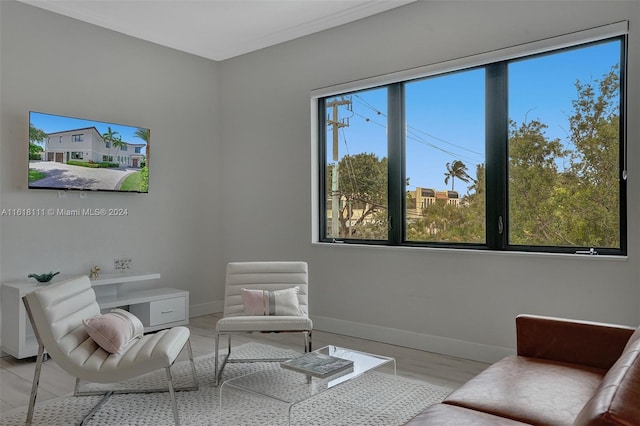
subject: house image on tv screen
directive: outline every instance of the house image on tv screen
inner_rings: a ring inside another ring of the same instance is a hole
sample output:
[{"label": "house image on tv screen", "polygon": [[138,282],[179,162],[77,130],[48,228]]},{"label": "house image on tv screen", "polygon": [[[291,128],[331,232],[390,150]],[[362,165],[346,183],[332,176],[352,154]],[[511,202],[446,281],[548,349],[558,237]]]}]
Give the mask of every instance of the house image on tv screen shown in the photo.
[{"label": "house image on tv screen", "polygon": [[47,134],[44,150],[41,154],[44,161],[54,161],[60,163],[67,163],[73,161],[96,163],[116,163],[120,166],[143,167],[145,158],[144,153],[145,144],[139,143],[132,143],[115,140],[104,140],[95,127],[69,130]]}]

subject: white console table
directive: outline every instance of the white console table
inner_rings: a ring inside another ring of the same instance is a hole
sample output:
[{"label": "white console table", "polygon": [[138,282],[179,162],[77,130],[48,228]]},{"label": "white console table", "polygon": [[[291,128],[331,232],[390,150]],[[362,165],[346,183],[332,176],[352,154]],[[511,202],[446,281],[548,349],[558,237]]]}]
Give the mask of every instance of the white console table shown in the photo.
[{"label": "white console table", "polygon": [[[186,325],[189,321],[189,292],[171,288],[156,288],[141,290],[132,290],[126,287],[128,283],[159,279],[161,274],[155,273],[136,274],[132,273],[113,273],[109,274],[100,274],[99,278],[91,280],[99,306],[104,313],[116,307],[128,307],[129,311],[139,317],[143,323],[145,332],[148,332],[180,325]],[[37,355],[37,342],[26,313],[22,299],[24,295],[46,284],[30,281],[2,284],[1,291],[2,327],[2,351],[18,358],[23,358]],[[59,277],[54,278],[54,283],[71,277]]]}]

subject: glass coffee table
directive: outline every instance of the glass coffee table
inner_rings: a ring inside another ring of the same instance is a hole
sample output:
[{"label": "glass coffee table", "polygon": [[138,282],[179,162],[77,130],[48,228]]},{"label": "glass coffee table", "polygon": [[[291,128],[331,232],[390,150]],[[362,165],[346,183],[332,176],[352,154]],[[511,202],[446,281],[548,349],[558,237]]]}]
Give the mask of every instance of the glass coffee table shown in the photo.
[{"label": "glass coffee table", "polygon": [[291,413],[295,405],[324,393],[342,384],[353,380],[373,370],[384,368],[390,368],[395,376],[396,372],[396,362],[394,358],[382,356],[331,345],[313,351],[323,354],[351,360],[353,361],[353,368],[325,378],[319,378],[303,373],[280,367],[272,368],[251,373],[224,381],[221,386],[219,395],[220,413],[222,413],[224,408],[223,403],[225,392],[236,390],[261,396],[284,404],[287,408],[287,424],[291,423]]}]

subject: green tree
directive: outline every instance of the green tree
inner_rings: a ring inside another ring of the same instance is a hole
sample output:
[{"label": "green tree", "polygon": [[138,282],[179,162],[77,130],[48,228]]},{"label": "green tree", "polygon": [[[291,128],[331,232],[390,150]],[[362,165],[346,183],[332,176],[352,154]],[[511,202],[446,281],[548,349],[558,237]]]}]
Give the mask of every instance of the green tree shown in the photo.
[{"label": "green tree", "polygon": [[573,114],[569,117],[570,129],[570,139],[575,148],[571,155],[571,165],[565,179],[573,184],[567,186],[567,193],[564,201],[567,210],[571,213],[568,217],[568,225],[573,231],[573,237],[579,246],[620,247],[620,198],[619,193],[620,165],[620,90],[619,67],[616,65],[600,79],[589,82],[576,81],[577,98],[573,102]]},{"label": "green tree", "polygon": [[436,202],[428,206],[422,210],[422,218],[413,222],[407,226],[409,239],[417,241],[449,241],[452,228],[458,227],[462,220],[462,216],[459,208],[454,206],[449,205],[443,200],[436,200]]},{"label": "green tree", "polygon": [[482,243],[486,242],[486,181],[485,164],[481,163],[476,166],[475,179],[472,179],[473,183],[468,187],[468,192],[462,199],[462,209],[465,215],[464,228],[467,233],[464,241]]},{"label": "green tree", "polygon": [[454,182],[456,178],[466,183],[470,181],[471,177],[467,174],[467,167],[461,160],[455,160],[451,163],[446,163],[446,169],[444,182],[446,186],[451,178],[452,186],[452,191],[454,191]]},{"label": "green tree", "polygon": [[[339,213],[339,237],[346,238],[387,239],[387,171],[388,163],[387,158],[380,158],[372,153],[360,153],[355,155],[346,155],[339,162],[339,196],[340,200]],[[327,188],[331,188],[332,175],[334,166],[329,166],[327,176]]]},{"label": "green tree", "polygon": [[150,142],[150,129],[139,128],[135,131],[134,136],[146,142],[146,146],[145,151],[146,152],[144,166],[141,171],[141,178],[142,178],[140,191],[147,192],[149,183],[148,181],[149,177],[149,173],[150,149],[149,150]]},{"label": "green tree", "polygon": [[44,149],[40,144],[42,144],[48,135],[42,130],[37,128],[30,123],[29,132],[29,160],[37,160],[41,159],[40,154]]},{"label": "green tree", "polygon": [[[573,110],[569,118],[569,144],[564,149],[559,140],[549,140],[545,135],[546,125],[538,121],[520,124],[510,122],[509,157],[509,240],[511,244],[568,246],[575,247],[620,247],[619,149],[620,143],[620,120],[619,73],[616,66],[600,79],[589,82],[576,81],[576,97],[572,102]],[[565,170],[557,170],[560,163],[570,164]]]},{"label": "green tree", "polygon": [[566,245],[571,243],[562,228],[562,221],[558,221],[556,213],[557,205],[554,196],[558,181],[557,159],[566,155],[559,139],[549,140],[545,135],[546,125],[536,120],[518,125],[511,119],[509,139],[509,242],[513,244],[536,245]]},{"label": "green tree", "polygon": [[469,243],[482,243],[486,240],[485,233],[485,212],[476,208],[481,203],[458,206],[452,205],[442,200],[436,200],[436,202],[425,207],[422,211],[422,218],[407,222],[407,240],[412,241]]},{"label": "green tree", "polygon": [[486,180],[485,168],[485,164],[481,163],[476,166],[476,179],[471,179],[473,183],[468,187],[468,192],[463,199],[464,203],[468,205],[482,203],[484,207]]}]

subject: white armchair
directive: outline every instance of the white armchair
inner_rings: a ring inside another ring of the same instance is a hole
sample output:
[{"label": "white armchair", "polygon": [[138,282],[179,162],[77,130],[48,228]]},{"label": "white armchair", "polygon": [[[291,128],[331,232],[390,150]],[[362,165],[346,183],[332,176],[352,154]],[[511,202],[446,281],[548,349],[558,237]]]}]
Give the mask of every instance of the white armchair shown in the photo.
[{"label": "white armchair", "polygon": [[[150,392],[169,391],[175,424],[179,424],[179,420],[174,389],[170,368],[186,344],[191,365],[194,386],[178,390],[196,390],[198,386],[189,338],[191,333],[187,327],[176,327],[145,335],[125,347],[121,353],[110,353],[103,349],[90,337],[83,324],[83,320],[100,315],[100,309],[88,276],[83,276],[45,286],[24,296],[23,300],[37,339],[39,346],[27,416],[26,424],[30,425],[32,421],[42,363],[45,349],[49,355],[63,370],[76,377],[75,396],[104,394],[104,398],[93,408],[83,421],[88,420],[113,393]],[[142,375],[161,368],[165,368],[169,389],[133,391],[129,390],[99,391],[80,391],[80,380],[98,383],[115,383]]]},{"label": "white armchair", "polygon": [[[217,324],[215,334],[215,350],[217,355],[219,350],[219,340],[221,335],[228,335],[228,349],[220,367],[217,356],[215,360],[215,385],[217,386],[227,362],[255,362],[282,361],[282,359],[268,359],[246,360],[230,358],[231,352],[231,335],[236,333],[271,332],[298,332],[303,333],[304,341],[304,353],[312,350],[312,321],[309,317],[308,302],[308,266],[306,262],[293,262],[271,261],[269,262],[232,262],[227,265],[225,291],[224,314]],[[297,302],[299,306],[299,313],[295,315],[276,315],[272,308],[271,315],[268,311],[263,315],[247,314],[243,302],[243,290],[261,290],[267,292],[290,289],[298,287]]]}]

